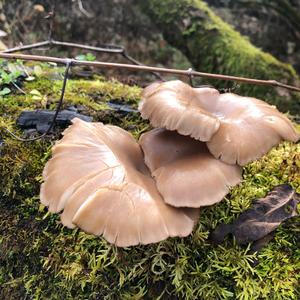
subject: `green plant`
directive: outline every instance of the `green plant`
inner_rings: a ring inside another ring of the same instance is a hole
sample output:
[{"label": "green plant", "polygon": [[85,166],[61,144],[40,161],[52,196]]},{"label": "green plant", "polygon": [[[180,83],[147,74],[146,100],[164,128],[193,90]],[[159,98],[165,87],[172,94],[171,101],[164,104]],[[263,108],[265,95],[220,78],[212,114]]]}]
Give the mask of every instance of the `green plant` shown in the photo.
[{"label": "green plant", "polygon": [[88,54],[81,54],[76,56],[75,59],[83,61],[94,61],[96,60],[96,56],[90,53],[86,53]]},{"label": "green plant", "polygon": [[4,60],[0,60],[0,96],[2,97],[11,93],[11,87],[13,86],[18,89],[20,90],[20,88],[18,84],[18,80],[24,73],[23,67],[21,62],[17,61],[16,63],[8,63]]}]

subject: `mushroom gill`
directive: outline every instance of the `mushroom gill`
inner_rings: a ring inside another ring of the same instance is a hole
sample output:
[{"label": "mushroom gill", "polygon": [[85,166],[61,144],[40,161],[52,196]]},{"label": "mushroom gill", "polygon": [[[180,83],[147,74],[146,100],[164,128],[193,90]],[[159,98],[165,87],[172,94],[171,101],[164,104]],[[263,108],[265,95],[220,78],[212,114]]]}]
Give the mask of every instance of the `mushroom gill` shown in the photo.
[{"label": "mushroom gill", "polygon": [[186,236],[191,233],[198,215],[198,209],[183,208],[179,209],[166,205],[157,190],[155,184],[143,160],[142,150],[131,135],[122,129],[115,126],[104,125],[100,123],[88,123],[79,119],[75,118],[69,128],[65,130],[63,138],[52,149],[53,156],[47,163],[43,173],[44,181],[42,185],[40,194],[41,202],[49,207],[50,212],[58,212],[63,210],[61,217],[63,224],[71,228],[76,225],[85,231],[97,235],[102,235],[109,242],[122,247],[143,244],[154,243],[165,239],[170,236]]},{"label": "mushroom gill", "polygon": [[208,150],[206,144],[198,141],[187,136],[183,136],[174,131],[170,131],[163,129],[155,129],[142,135],[139,141],[144,153],[145,161],[155,179],[157,187],[163,197],[165,202],[173,206],[180,207],[197,207],[211,205],[222,200],[224,196],[228,193],[229,188],[239,183],[241,179],[241,167],[234,165],[229,165],[213,157]]},{"label": "mushroom gill", "polygon": [[229,164],[235,164],[244,165],[264,155],[274,146],[285,140],[296,142],[299,138],[299,136],[293,127],[291,122],[273,106],[255,98],[243,97],[230,93],[220,94],[217,90],[210,88],[193,88],[178,80],[160,83],[155,83],[151,85],[144,90],[139,108],[143,118],[149,119],[151,124],[155,127],[174,130],[183,135],[188,135],[195,139],[202,141],[206,141],[209,151],[217,158]]}]

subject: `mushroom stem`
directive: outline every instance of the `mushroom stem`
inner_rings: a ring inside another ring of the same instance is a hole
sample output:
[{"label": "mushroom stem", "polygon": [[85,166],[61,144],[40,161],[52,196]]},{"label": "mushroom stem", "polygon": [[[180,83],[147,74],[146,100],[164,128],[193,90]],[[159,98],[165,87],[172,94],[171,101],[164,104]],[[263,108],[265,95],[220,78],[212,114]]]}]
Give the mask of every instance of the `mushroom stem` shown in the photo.
[{"label": "mushroom stem", "polygon": [[188,76],[189,77],[193,76],[196,77],[203,77],[222,80],[232,81],[236,81],[248,84],[265,85],[284,88],[293,91],[300,92],[300,87],[293,86],[281,83],[275,80],[262,80],[250,78],[241,77],[219,74],[206,73],[202,72],[194,71],[190,69],[186,70],[155,67],[150,66],[138,65],[134,65],[118,63],[114,63],[98,61],[80,61],[73,59],[59,58],[55,57],[32,55],[18,54],[0,53],[0,58],[12,59],[16,59],[36,61],[52,62],[60,64],[66,64],[70,59],[73,65],[81,65],[98,67],[107,68],[120,68],[127,69],[133,71],[145,71],[161,73],[165,73]]}]

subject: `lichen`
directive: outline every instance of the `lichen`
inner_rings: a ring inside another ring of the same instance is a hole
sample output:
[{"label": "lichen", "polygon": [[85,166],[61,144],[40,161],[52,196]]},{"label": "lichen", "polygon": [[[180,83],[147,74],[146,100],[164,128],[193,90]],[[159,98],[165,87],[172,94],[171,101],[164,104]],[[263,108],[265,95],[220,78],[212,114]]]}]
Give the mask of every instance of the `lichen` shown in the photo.
[{"label": "lichen", "polygon": [[[299,217],[289,220],[276,231],[275,238],[258,254],[250,254],[249,247],[239,247],[229,239],[221,246],[211,245],[208,239],[209,232],[222,222],[230,222],[251,205],[253,199],[264,195],[277,184],[288,182],[299,192],[300,188],[300,145],[284,142],[261,159],[244,167],[242,183],[233,189],[220,204],[201,209],[200,219],[192,235],[186,238],[171,238],[158,244],[121,249],[110,245],[102,238],[89,235],[77,229],[73,230],[62,227],[58,215],[49,213],[39,201],[39,191],[42,170],[49,157],[54,138],[48,138],[32,143],[23,143],[16,141],[7,133],[2,131],[3,146],[1,146],[0,163],[0,295],[1,299],[100,299],[169,299],[175,297],[181,299],[299,299],[300,259],[299,244]],[[140,94],[140,88],[126,86],[114,81],[87,81],[73,79],[69,83],[66,98],[68,104],[79,103],[87,107],[96,120],[119,125],[138,136],[150,126],[135,113],[124,118],[113,112],[107,113],[105,109],[97,111],[94,106],[94,102],[115,99],[136,104]],[[6,127],[16,131],[15,120],[21,110],[37,108],[40,104],[27,95],[18,96],[14,95],[3,98],[0,102],[0,127]],[[39,89],[54,101],[59,96],[60,80],[43,90],[43,85],[37,82]],[[33,81],[24,85],[25,92],[38,88]],[[250,264],[255,258],[260,262],[255,268]],[[46,78],[40,78],[41,82],[46,83]]]}]

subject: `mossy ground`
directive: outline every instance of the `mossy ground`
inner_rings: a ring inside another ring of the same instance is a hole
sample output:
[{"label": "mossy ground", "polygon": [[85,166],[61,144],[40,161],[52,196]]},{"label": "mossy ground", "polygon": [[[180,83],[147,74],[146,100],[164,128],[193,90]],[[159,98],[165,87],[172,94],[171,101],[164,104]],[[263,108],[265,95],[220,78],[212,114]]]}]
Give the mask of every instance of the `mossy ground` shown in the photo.
[{"label": "mossy ground", "polygon": [[[299,239],[300,225],[299,217],[289,220],[276,231],[275,238],[258,254],[250,254],[249,247],[238,247],[229,239],[221,246],[211,245],[208,240],[209,232],[222,222],[231,222],[243,211],[250,206],[253,199],[264,196],[271,188],[281,183],[289,182],[300,193],[300,144],[283,143],[261,159],[244,167],[242,183],[233,189],[221,203],[201,210],[201,217],[192,235],[186,238],[171,238],[158,244],[121,249],[110,245],[104,239],[86,234],[79,230],[68,230],[59,223],[59,216],[48,213],[46,208],[39,203],[39,190],[42,169],[50,155],[51,146],[54,142],[54,137],[31,143],[22,143],[14,140],[2,130],[3,143],[0,152],[0,299],[107,299],[286,299],[299,299],[300,261]],[[136,106],[140,96],[140,89],[99,78],[93,81],[79,80],[69,80],[66,96],[66,104],[80,104],[86,108],[86,113],[91,114],[95,120],[118,125],[130,131],[137,137],[142,132],[148,129],[149,125],[133,112],[125,117],[107,109],[107,100],[115,99]],[[58,98],[61,82],[41,77],[37,80],[28,83],[23,87],[28,95],[10,95],[0,100],[0,126],[16,131],[15,120],[21,110],[45,107],[54,108],[54,103]],[[35,88],[43,95],[47,95],[47,100],[34,100],[29,92]],[[251,261],[259,259],[259,264],[255,267],[251,267]]]}]

